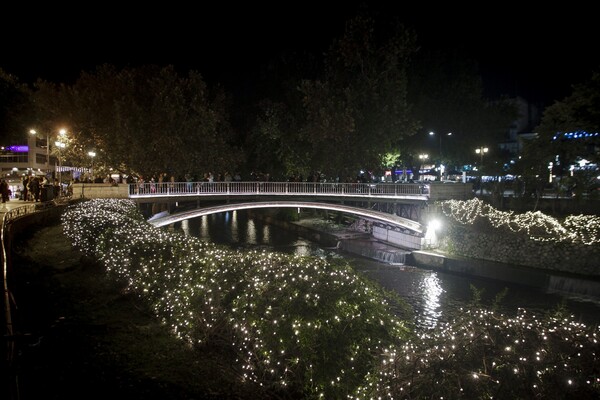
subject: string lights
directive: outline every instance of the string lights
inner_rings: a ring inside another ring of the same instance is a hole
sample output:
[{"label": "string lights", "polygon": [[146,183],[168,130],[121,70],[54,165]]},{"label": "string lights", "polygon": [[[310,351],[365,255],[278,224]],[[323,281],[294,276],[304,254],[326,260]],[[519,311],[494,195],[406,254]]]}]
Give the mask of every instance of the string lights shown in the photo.
[{"label": "string lights", "polygon": [[[214,340],[228,340],[237,355],[242,381],[253,382],[268,390],[300,394],[306,399],[440,398],[592,398],[600,394],[597,327],[593,331],[570,318],[537,318],[523,310],[514,318],[483,310],[466,310],[455,320],[437,325],[435,329],[410,332],[405,323],[392,311],[396,301],[378,286],[354,272],[347,263],[264,251],[232,251],[192,237],[155,228],[146,222],[130,200],[96,199],[68,207],[62,217],[64,231],[77,249],[101,261],[110,276],[126,284],[126,288],[147,301],[157,317],[182,341],[200,348]],[[515,218],[498,215],[479,203],[457,205],[448,202],[443,208],[467,224],[492,213],[491,221],[509,221],[513,229],[519,225]],[[574,218],[561,227],[569,232],[589,219]],[[593,237],[588,229],[574,235],[590,241]]]},{"label": "string lights", "polygon": [[500,398],[504,399],[523,398],[597,398],[600,393],[600,374],[598,358],[600,332],[597,327],[592,330],[574,320],[574,316],[558,313],[540,318],[529,313],[524,309],[519,309],[515,318],[492,311],[464,309],[461,315],[452,321],[420,334],[403,345],[387,348],[381,356],[381,367],[376,374],[371,374],[364,385],[358,389],[356,398],[400,398],[413,399]]},{"label": "string lights", "polygon": [[324,398],[343,398],[364,379],[365,375],[375,367],[378,355],[384,348],[408,335],[404,322],[394,315],[381,289],[358,275],[345,263],[328,261],[321,258],[290,255],[261,251],[233,251],[190,237],[156,228],[144,221],[133,203],[128,200],[97,199],[69,207],[62,218],[65,233],[76,247],[101,261],[110,275],[126,283],[128,290],[138,294],[148,301],[157,317],[171,328],[174,335],[192,346],[202,346],[227,337],[236,353],[244,379],[274,390],[285,388],[317,397],[322,394]]},{"label": "string lights", "polygon": [[568,216],[562,223],[556,218],[546,215],[539,211],[516,214],[512,211],[504,212],[496,209],[477,198],[464,201],[460,200],[449,200],[440,202],[442,211],[447,216],[464,225],[472,225],[478,222],[488,223],[496,229],[507,229],[516,233],[523,233],[530,239],[535,241],[546,242],[581,244],[589,246],[597,245],[600,241],[600,217],[589,215]]}]

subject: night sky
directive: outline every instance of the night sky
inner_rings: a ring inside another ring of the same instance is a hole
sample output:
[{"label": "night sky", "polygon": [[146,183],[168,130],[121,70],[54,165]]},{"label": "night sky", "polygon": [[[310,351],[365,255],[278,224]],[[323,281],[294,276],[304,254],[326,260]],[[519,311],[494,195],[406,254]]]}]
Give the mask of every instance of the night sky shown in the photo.
[{"label": "night sky", "polygon": [[[242,86],[249,87],[256,78],[261,65],[284,51],[299,51],[324,52],[334,37],[341,35],[346,20],[355,14],[361,5],[356,1],[337,2],[291,1],[273,5],[257,2],[241,5],[235,2],[220,2],[219,6],[188,2],[178,5],[174,2],[155,8],[139,8],[132,10],[122,5],[85,3],[85,8],[58,8],[54,5],[41,9],[37,5],[3,14],[0,26],[1,42],[0,67],[27,82],[40,78],[53,81],[73,82],[82,69],[91,69],[97,64],[110,63],[120,66],[153,63],[163,65],[172,64],[179,70],[196,69],[211,83],[219,82],[234,92]],[[600,35],[592,20],[595,13],[590,9],[561,4],[561,9],[530,10],[503,2],[497,5],[486,3],[485,7],[469,8],[452,5],[422,5],[370,1],[367,8],[386,17],[394,16],[417,31],[419,42],[424,48],[457,48],[478,61],[484,80],[485,94],[489,97],[520,94],[535,101],[553,102],[570,94],[570,85],[588,80],[593,70],[600,70],[600,53],[597,48]]]}]

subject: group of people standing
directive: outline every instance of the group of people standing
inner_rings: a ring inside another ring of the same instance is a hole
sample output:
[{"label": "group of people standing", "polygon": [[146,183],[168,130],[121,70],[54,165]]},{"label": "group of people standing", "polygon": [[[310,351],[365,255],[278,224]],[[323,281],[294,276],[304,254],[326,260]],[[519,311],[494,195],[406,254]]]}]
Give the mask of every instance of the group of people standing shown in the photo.
[{"label": "group of people standing", "polygon": [[43,190],[49,191],[51,189],[50,195],[48,199],[49,200],[60,195],[61,191],[61,187],[57,179],[53,184],[48,180],[46,176],[41,177],[35,176],[24,176],[22,180],[22,186],[20,199],[27,201],[36,201],[34,202],[44,201],[42,194]]},{"label": "group of people standing", "polygon": [[39,177],[33,176],[24,176],[23,180],[22,199],[26,201],[40,201],[41,191],[42,185],[49,183],[45,176],[41,181]]}]

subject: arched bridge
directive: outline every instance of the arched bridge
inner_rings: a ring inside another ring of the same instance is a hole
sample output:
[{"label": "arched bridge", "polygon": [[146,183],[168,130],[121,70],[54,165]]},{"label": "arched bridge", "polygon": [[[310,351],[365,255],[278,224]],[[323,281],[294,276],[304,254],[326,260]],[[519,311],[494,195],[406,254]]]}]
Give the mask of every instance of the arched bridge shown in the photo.
[{"label": "arched bridge", "polygon": [[[425,222],[429,204],[439,200],[458,199],[465,200],[473,197],[472,185],[468,183],[423,182],[417,183],[354,183],[299,182],[235,182],[149,182],[126,184],[87,184],[79,183],[73,185],[73,196],[77,198],[129,198],[140,204],[150,204],[167,203],[170,210],[175,205],[196,202],[196,210],[170,215],[157,215],[149,220],[154,224],[160,226],[195,217],[220,212],[253,208],[285,207],[314,208],[338,211],[356,215],[364,219],[374,221],[372,234],[376,238],[406,247],[420,249],[435,242],[435,238],[430,237],[433,231],[426,231],[418,221]],[[215,202],[227,203],[212,207]]]},{"label": "arched bridge", "polygon": [[422,236],[425,232],[424,227],[418,222],[391,214],[367,209],[336,204],[314,202],[292,201],[281,201],[263,202],[257,201],[257,202],[229,204],[209,207],[168,215],[157,214],[148,221],[158,227],[168,225],[179,221],[211,214],[237,210],[264,208],[301,208],[320,209],[343,212],[360,216],[361,218],[411,231],[415,236]]},{"label": "arched bridge", "polygon": [[150,203],[205,200],[221,200],[291,199],[313,201],[371,201],[413,204],[421,204],[432,201],[455,199],[465,200],[473,197],[472,183],[448,183],[432,182],[410,183],[340,183],[312,182],[176,182],[117,184],[103,184],[77,183],[73,184],[73,198],[129,198],[139,203]]}]

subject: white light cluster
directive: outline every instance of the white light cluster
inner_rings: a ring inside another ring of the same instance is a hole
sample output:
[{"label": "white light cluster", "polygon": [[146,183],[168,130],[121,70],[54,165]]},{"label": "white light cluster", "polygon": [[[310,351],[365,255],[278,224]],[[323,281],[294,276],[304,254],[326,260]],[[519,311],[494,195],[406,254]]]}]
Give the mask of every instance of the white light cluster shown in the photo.
[{"label": "white light cluster", "polygon": [[[409,333],[403,322],[393,313],[383,290],[360,277],[346,264],[310,257],[302,257],[262,251],[231,251],[192,237],[165,231],[147,224],[137,210],[134,203],[126,200],[93,200],[69,207],[63,215],[64,231],[76,247],[101,260],[110,275],[126,283],[128,289],[149,302],[157,317],[169,326],[175,336],[198,348],[216,341],[228,340],[237,356],[244,381],[253,382],[274,393],[301,393],[304,398],[392,399],[399,398],[492,398],[501,393],[506,398],[600,398],[600,363],[598,359],[598,327],[592,330],[570,318],[554,317],[536,318],[523,310],[514,318],[483,310],[465,310],[455,321],[439,324],[433,329]],[[580,224],[577,218],[568,224]]]},{"label": "white light cluster", "polygon": [[480,222],[486,222],[495,228],[501,228],[508,229],[513,232],[526,234],[531,240],[545,242],[558,242],[591,245],[600,244],[600,217],[592,215],[569,216],[562,223],[556,218],[546,215],[539,211],[516,214],[512,211],[506,212],[498,210],[477,198],[464,201],[458,200],[449,200],[440,202],[443,213],[464,225]]},{"label": "white light cluster", "polygon": [[600,398],[600,370],[598,337],[600,333],[598,327],[591,329],[576,321],[573,316],[546,316],[539,318],[522,309],[513,318],[490,311],[475,309],[465,311],[459,318],[421,334],[400,347],[389,347],[382,353],[381,369],[368,377],[367,383],[359,389],[356,398],[456,399],[460,398]]},{"label": "white light cluster", "polygon": [[191,237],[156,228],[144,221],[131,201],[97,199],[69,207],[63,215],[64,231],[76,247],[100,260],[112,276],[127,284],[127,289],[138,294],[149,302],[157,317],[170,327],[175,336],[192,345],[202,346],[214,340],[230,340],[235,350],[246,380],[277,390],[285,387],[311,395],[323,394],[327,398],[342,398],[352,391],[377,364],[377,356],[383,348],[401,340],[408,332],[401,320],[392,313],[382,290],[360,277],[346,264],[330,262],[320,258],[295,256],[261,251],[230,251]]}]

